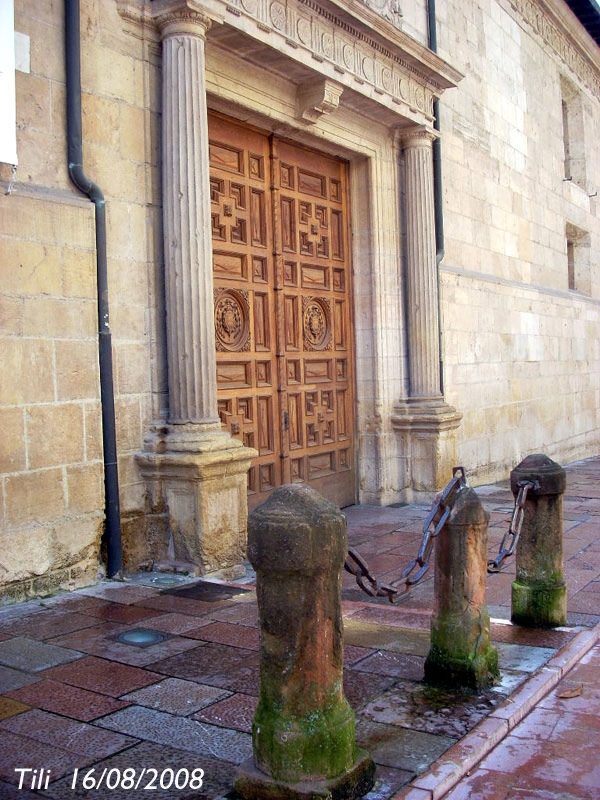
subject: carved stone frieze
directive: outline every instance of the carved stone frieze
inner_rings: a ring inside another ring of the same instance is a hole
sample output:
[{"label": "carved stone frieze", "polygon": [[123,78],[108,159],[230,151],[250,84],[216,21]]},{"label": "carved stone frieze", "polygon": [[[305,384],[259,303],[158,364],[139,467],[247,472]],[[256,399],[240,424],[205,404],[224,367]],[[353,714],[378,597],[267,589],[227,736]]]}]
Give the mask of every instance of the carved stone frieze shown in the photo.
[{"label": "carved stone frieze", "polygon": [[542,5],[532,0],[508,0],[510,7],[554,52],[592,91],[600,99],[600,77],[598,71],[579,49],[548,15]]}]

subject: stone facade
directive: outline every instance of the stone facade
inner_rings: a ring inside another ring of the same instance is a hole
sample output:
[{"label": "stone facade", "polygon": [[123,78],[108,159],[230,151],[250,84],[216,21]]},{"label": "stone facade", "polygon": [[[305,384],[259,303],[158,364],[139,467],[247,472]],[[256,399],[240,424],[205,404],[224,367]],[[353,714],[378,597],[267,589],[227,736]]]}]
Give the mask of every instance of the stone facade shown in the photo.
[{"label": "stone facade", "polygon": [[[600,290],[598,196],[600,166],[600,50],[561,0],[437,0],[439,55],[428,51],[425,1],[333,3],[327,0],[150,2],[143,0],[81,1],[84,166],[107,198],[109,287],[125,567],[171,553],[197,561],[204,571],[240,563],[245,536],[244,476],[253,454],[219,429],[214,388],[214,331],[206,324],[210,276],[206,234],[195,254],[185,244],[193,239],[180,225],[183,262],[171,248],[174,220],[167,214],[169,192],[200,219],[206,201],[205,136],[196,124],[197,166],[183,189],[161,174],[165,142],[175,154],[188,151],[191,131],[167,116],[164,97],[189,98],[193,114],[204,114],[196,96],[214,110],[348,161],[352,229],[358,501],[381,504],[428,496],[447,481],[452,463],[463,463],[473,482],[503,478],[528,453],[542,450],[562,463],[600,450]],[[66,165],[63,5],[15,0],[15,23],[20,51],[16,76],[19,163],[11,195],[0,195],[0,343],[4,368],[0,391],[0,585],[5,597],[19,597],[91,582],[97,577],[104,511],[95,292],[94,208],[70,183]],[[438,379],[437,287],[431,192],[432,103],[440,98],[445,250],[440,272],[442,383]],[[178,277],[199,263],[205,283],[196,296],[178,293]],[[167,58],[171,37],[188,38],[190,60],[178,68]],[[178,301],[190,303],[190,328],[174,319]],[[0,165],[2,192],[8,189],[10,165]],[[175,372],[191,356],[191,373]]]}]

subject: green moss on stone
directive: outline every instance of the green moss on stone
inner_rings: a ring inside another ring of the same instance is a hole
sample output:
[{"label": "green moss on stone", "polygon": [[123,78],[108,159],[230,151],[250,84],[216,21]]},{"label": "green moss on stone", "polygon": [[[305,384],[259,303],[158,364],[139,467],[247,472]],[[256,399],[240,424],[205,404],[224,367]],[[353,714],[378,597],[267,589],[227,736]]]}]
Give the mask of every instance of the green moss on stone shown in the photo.
[{"label": "green moss on stone", "polygon": [[322,709],[312,711],[302,716],[287,716],[261,700],[253,720],[253,739],[255,759],[258,767],[277,780],[294,782],[300,780],[333,778],[350,769],[356,760],[355,730],[354,715],[347,701],[343,698]]},{"label": "green moss on stone", "polygon": [[561,576],[560,580],[553,584],[536,580],[526,584],[515,580],[512,585],[512,611],[511,618],[514,623],[529,627],[538,627],[543,628],[560,626],[566,624],[567,618],[567,590]]}]

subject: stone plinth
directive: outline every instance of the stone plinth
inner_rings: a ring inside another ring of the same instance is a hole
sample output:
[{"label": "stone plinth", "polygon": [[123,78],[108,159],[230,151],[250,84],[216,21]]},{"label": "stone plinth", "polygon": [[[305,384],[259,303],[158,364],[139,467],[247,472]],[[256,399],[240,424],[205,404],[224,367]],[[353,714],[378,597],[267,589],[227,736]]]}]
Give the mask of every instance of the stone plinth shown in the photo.
[{"label": "stone plinth", "polygon": [[341,571],[347,550],[345,518],[338,508],[308,487],[289,485],[278,489],[250,516],[248,554],[257,574],[257,588],[261,633],[260,701],[253,722],[253,761],[241,766],[234,789],[243,798],[356,798],[366,793],[373,783],[374,765],[367,753],[356,748],[354,715],[343,693],[343,650],[341,604]]},{"label": "stone plinth", "polygon": [[520,537],[516,549],[516,578],[512,585],[512,621],[518,624],[534,627],[553,627],[567,624],[567,590],[563,575],[563,514],[562,497],[566,487],[566,474],[564,469],[545,455],[535,454],[527,457],[511,472],[511,489],[516,498],[519,491],[519,483],[526,481],[536,484],[527,494]]},{"label": "stone plinth", "polygon": [[458,494],[448,521],[442,530],[436,543],[434,611],[431,622],[431,648],[425,664],[425,680],[434,684],[454,686],[458,685],[479,689],[491,684],[498,675],[497,652],[490,644],[490,621],[485,599],[487,568],[487,529],[489,518],[473,489],[464,487]]}]

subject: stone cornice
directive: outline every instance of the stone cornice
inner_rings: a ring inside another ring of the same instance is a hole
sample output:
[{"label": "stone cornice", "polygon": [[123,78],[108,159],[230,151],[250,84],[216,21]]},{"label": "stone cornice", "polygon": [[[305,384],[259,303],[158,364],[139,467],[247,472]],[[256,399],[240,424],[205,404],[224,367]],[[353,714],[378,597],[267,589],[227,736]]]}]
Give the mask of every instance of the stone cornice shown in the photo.
[{"label": "stone cornice", "polygon": [[600,51],[574,16],[566,8],[558,7],[555,0],[507,0],[507,5],[517,19],[525,23],[530,30],[537,34],[564,64],[587,85],[596,97],[600,98]]},{"label": "stone cornice", "polygon": [[151,39],[156,36],[155,7],[185,5],[258,40],[288,57],[313,67],[314,71],[384,105],[396,114],[407,116],[430,126],[433,120],[433,101],[447,88],[455,86],[463,75],[360,0],[178,0],[154,0],[149,5],[141,0],[117,0],[118,9],[130,29],[147,30],[152,26]]}]

